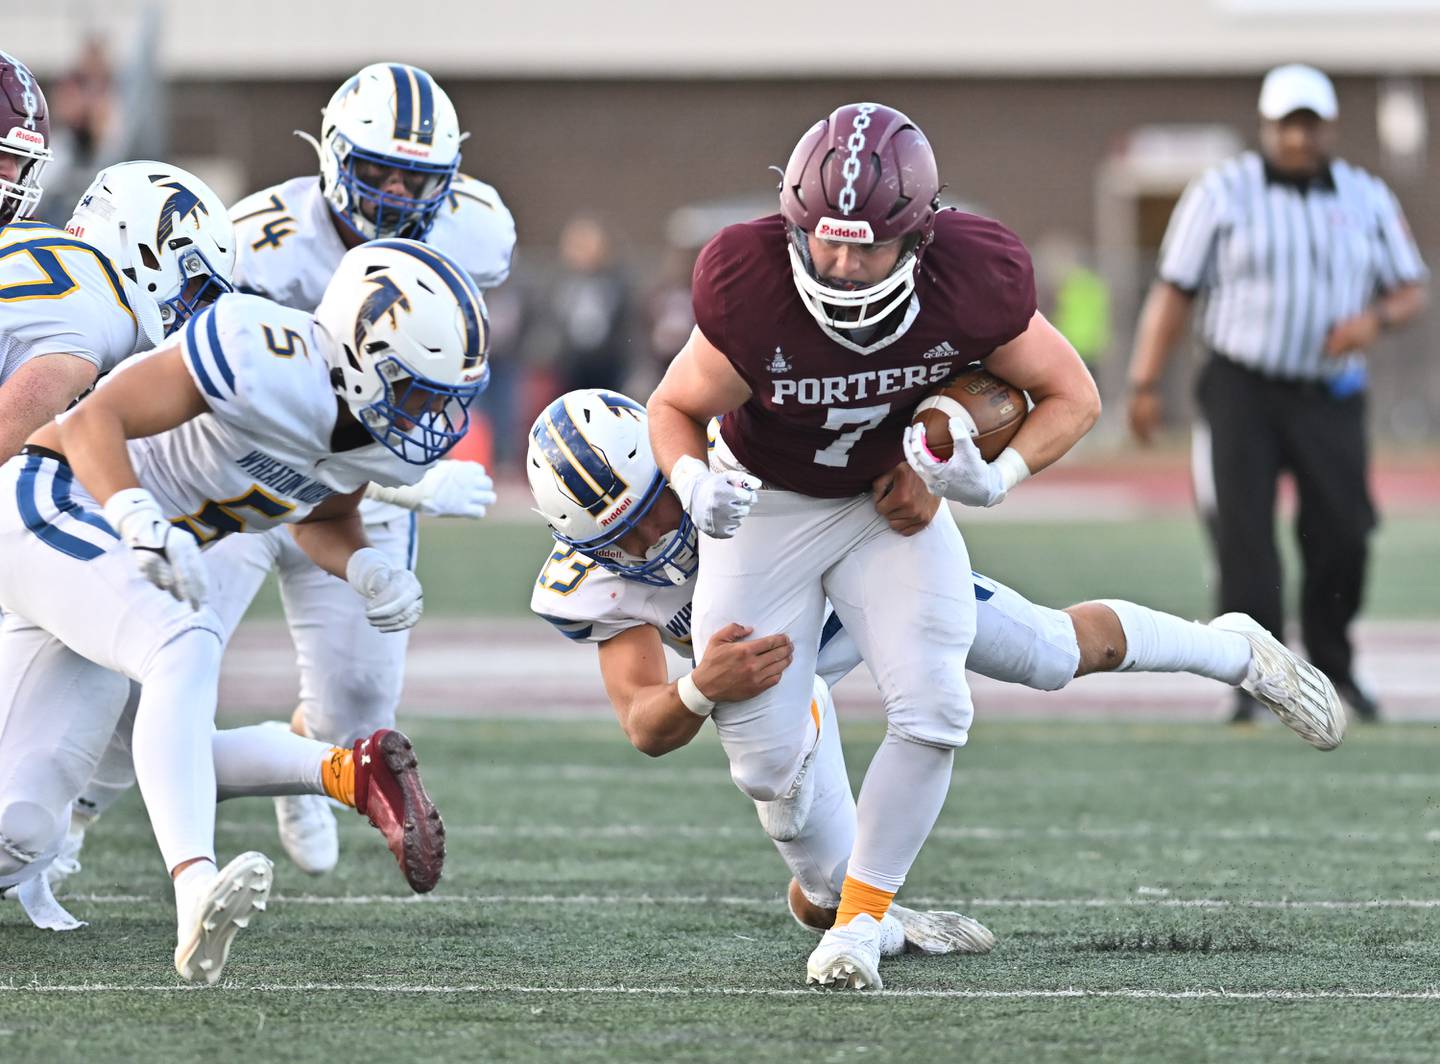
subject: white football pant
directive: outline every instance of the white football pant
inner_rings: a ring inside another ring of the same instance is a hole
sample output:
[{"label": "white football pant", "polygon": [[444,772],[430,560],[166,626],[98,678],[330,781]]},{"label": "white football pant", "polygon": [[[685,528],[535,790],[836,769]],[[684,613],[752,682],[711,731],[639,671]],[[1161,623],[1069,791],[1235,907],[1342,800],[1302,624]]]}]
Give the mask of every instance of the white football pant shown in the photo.
[{"label": "white football pant", "polygon": [[[381,728],[393,727],[402,690],[409,632],[382,633],[369,624],[364,613],[364,600],[345,582],[320,569],[302,552],[287,529],[277,528],[263,534],[230,536],[206,551],[211,570],[240,601],[225,606],[243,614],[271,569],[277,571],[285,614],[296,651],[300,677],[300,707],[310,736],[345,747]],[[385,511],[399,514],[386,521],[364,525],[367,538],[396,568],[414,568],[417,543],[415,515],[388,506]]]},{"label": "white football pant", "polygon": [[0,598],[7,617],[0,627],[0,767],[0,849],[12,863],[26,863],[58,842],[68,820],[67,807],[95,767],[125,705],[129,684],[100,674],[108,669],[145,686],[136,715],[134,746],[136,772],[167,868],[193,857],[214,858],[214,774],[210,751],[223,626],[213,608],[194,610],[149,583],[64,462],[22,454],[0,466]]}]

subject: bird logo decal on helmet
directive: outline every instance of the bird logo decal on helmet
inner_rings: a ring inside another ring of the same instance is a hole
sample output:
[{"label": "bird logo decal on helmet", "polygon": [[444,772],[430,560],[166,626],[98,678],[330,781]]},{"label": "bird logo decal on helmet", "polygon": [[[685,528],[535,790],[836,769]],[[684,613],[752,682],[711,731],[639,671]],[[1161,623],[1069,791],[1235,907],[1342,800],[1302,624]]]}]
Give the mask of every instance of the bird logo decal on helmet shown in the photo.
[{"label": "bird logo decal on helmet", "polygon": [[174,190],[161,207],[156,230],[156,247],[163,247],[174,232],[177,221],[181,222],[193,212],[200,213],[209,214],[209,210],[201,200],[199,195],[176,180],[162,181],[166,175],[152,175],[150,181],[160,187]]},{"label": "bird logo decal on helmet", "polygon": [[375,289],[363,301],[357,315],[353,341],[358,349],[362,344],[368,327],[376,325],[382,317],[389,314],[391,328],[398,327],[397,311],[402,310],[409,312],[412,304],[387,272],[364,278],[366,283],[374,285]]}]

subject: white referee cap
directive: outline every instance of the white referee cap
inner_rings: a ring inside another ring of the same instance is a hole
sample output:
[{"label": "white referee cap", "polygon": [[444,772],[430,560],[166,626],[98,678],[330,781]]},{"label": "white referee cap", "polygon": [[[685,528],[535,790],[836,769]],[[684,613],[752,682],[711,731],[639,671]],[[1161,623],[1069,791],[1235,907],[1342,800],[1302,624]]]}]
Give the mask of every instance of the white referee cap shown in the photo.
[{"label": "white referee cap", "polygon": [[1333,84],[1325,74],[1316,68],[1302,64],[1288,64],[1271,69],[1264,78],[1259,98],[1259,112],[1266,119],[1279,120],[1296,111],[1309,110],[1328,122],[1338,117],[1338,104]]}]

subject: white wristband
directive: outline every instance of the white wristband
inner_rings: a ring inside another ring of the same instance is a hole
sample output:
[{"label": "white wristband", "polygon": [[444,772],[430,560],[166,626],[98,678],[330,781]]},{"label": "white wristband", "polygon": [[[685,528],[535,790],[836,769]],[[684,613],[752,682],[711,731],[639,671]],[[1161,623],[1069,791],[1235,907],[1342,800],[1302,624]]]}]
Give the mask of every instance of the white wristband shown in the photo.
[{"label": "white wristband", "polygon": [[156,498],[146,489],[137,487],[119,490],[111,495],[102,508],[103,515],[112,528],[123,538],[126,534],[125,527],[134,516],[141,515],[143,521],[164,520]]},{"label": "white wristband", "polygon": [[1022,481],[1031,476],[1031,471],[1023,456],[1013,448],[1006,447],[992,464],[997,467],[1001,475],[1004,489],[1007,493]]},{"label": "white wristband", "polygon": [[360,594],[368,596],[372,592],[371,583],[376,573],[391,567],[387,558],[379,549],[367,546],[352,553],[347,561],[346,572],[347,582]]},{"label": "white wristband", "polygon": [[693,681],[693,672],[684,675],[677,680],[677,692],[682,702],[690,712],[702,717],[708,717],[715,707],[716,703],[704,695]]}]

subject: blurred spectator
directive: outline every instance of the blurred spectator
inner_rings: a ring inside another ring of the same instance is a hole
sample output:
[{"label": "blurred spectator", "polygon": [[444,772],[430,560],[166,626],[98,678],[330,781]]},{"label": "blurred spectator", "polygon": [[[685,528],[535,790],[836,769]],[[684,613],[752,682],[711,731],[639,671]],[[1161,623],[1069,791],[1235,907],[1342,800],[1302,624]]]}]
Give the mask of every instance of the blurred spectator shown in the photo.
[{"label": "blurred spectator", "polygon": [[627,394],[643,399],[653,390],[671,361],[687,341],[695,324],[691,299],[691,278],[697,252],[694,248],[671,247],[666,253],[656,282],[646,295],[644,307],[649,352],[649,358],[635,366],[627,386]]},{"label": "blurred spectator", "polygon": [[55,138],[56,163],[46,173],[47,192],[39,213],[43,220],[62,225],[68,220],[78,199],[99,168],[113,160],[111,146],[115,124],[116,100],[114,73],[104,41],[97,37],[87,40],[70,70],[58,79],[50,96],[53,103],[52,126]]},{"label": "blurred spectator", "polygon": [[626,381],[630,351],[628,328],[631,297],[629,283],[615,262],[612,237],[599,220],[586,214],[571,218],[562,231],[559,250],[561,269],[552,286],[551,312],[559,332],[556,368],[562,390],[599,387],[622,388]]},{"label": "blurred spectator", "polygon": [[1092,370],[1105,358],[1111,341],[1110,292],[1107,282],[1086,263],[1080,243],[1069,233],[1055,232],[1043,236],[1036,244],[1035,259],[1043,309],[1050,321],[1068,340]]},{"label": "blurred spectator", "polygon": [[523,280],[513,272],[508,283],[485,293],[491,333],[491,382],[477,403],[477,410],[487,418],[492,436],[491,464],[496,469],[518,470],[523,462],[525,434],[530,422],[524,419],[524,404],[521,398],[527,367],[526,362],[533,333],[532,295]]}]

